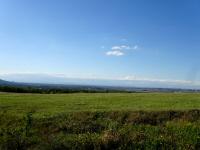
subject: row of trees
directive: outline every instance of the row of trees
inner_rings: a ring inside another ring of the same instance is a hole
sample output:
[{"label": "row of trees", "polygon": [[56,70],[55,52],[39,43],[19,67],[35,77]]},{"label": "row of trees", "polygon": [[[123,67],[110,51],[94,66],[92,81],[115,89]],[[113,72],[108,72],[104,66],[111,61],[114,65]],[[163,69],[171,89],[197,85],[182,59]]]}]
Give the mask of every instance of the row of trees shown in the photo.
[{"label": "row of trees", "polygon": [[8,86],[0,86],[0,92],[6,92],[23,93],[35,93],[48,94],[65,93],[107,93],[122,92],[127,93],[127,91],[112,90],[106,89],[77,89],[69,88],[65,89],[53,88],[39,88],[27,86],[28,87],[24,87]]}]

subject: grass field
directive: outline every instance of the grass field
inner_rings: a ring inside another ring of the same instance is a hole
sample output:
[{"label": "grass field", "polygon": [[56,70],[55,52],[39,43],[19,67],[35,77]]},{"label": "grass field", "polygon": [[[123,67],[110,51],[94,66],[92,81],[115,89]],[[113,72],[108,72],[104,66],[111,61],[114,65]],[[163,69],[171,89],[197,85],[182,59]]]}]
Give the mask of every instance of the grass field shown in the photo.
[{"label": "grass field", "polygon": [[200,149],[200,94],[196,93],[109,93],[99,94],[101,93],[75,94],[26,94],[0,93],[0,149]]},{"label": "grass field", "polygon": [[52,114],[64,112],[90,111],[122,111],[120,110],[129,111],[135,111],[139,110],[148,111],[175,110],[183,110],[200,109],[200,94],[188,93],[189,94],[181,93],[176,94],[172,93],[137,93],[133,94],[129,93],[118,94],[114,93],[114,94],[110,93],[98,94],[88,93],[90,94],[0,94],[0,106],[1,110],[5,110],[12,113],[17,115],[32,111],[39,115],[44,114]]}]

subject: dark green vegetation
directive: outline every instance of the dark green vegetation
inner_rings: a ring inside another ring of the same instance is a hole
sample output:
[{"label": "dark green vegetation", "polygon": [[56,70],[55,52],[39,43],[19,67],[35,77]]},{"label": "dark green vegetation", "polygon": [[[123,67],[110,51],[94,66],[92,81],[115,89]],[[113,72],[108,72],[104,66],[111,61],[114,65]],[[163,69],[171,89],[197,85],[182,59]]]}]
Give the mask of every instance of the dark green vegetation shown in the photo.
[{"label": "dark green vegetation", "polygon": [[24,94],[12,94],[2,93],[0,96],[0,149],[76,149],[200,149],[200,94],[168,93],[137,93],[133,94],[127,93],[122,94],[118,93],[98,94]]},{"label": "dark green vegetation", "polygon": [[98,88],[94,87],[90,88],[83,87],[83,88],[72,87],[66,88],[68,87],[61,87],[63,88],[57,87],[59,88],[49,86],[35,87],[33,85],[29,86],[13,86],[7,85],[9,86],[0,86],[0,91],[3,92],[23,93],[31,93],[48,94],[53,94],[70,93],[115,93],[119,92],[122,93],[129,93],[129,91],[122,90],[118,90],[103,88]]},{"label": "dark green vegetation", "polygon": [[[139,91],[146,91],[146,89],[145,89],[137,88],[139,89],[131,88],[120,87],[102,86],[76,85],[55,84],[51,84],[33,83],[25,83],[13,82],[2,80],[0,78],[0,92],[4,92],[21,93],[32,93],[49,94],[68,93],[112,93],[116,92],[125,93]],[[166,89],[169,90],[171,89]],[[172,88],[171,90],[173,90]]]}]

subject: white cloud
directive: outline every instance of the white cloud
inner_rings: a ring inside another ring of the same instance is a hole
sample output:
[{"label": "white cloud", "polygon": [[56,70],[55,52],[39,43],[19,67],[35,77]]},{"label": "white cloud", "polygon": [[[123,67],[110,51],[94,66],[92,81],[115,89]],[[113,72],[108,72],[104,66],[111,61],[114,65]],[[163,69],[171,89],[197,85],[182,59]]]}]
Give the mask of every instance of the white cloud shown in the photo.
[{"label": "white cloud", "polygon": [[110,49],[115,50],[134,50],[138,49],[138,45],[134,45],[133,47],[126,45],[122,45],[118,46],[114,46]]},{"label": "white cloud", "polygon": [[119,56],[123,56],[126,52],[126,51],[131,50],[137,50],[138,49],[138,45],[136,45],[132,47],[128,45],[121,45],[119,46],[112,46],[110,51],[107,51],[106,54],[107,55]]},{"label": "white cloud", "polygon": [[121,47],[119,46],[114,46],[110,49],[115,50],[121,50]]},{"label": "white cloud", "polygon": [[110,49],[115,50],[127,50],[131,49],[131,47],[126,45],[123,45],[119,46],[114,46]]},{"label": "white cloud", "polygon": [[110,51],[106,52],[106,55],[109,56],[123,56],[125,54],[121,51],[117,50],[112,50],[114,51]]}]

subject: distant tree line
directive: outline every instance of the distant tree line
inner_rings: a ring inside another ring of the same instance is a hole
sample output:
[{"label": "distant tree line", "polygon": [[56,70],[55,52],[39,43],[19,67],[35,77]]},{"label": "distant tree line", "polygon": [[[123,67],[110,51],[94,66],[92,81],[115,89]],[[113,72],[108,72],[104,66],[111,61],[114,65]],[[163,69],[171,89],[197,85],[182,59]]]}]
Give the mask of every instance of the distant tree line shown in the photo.
[{"label": "distant tree line", "polygon": [[27,87],[8,86],[0,86],[0,92],[5,92],[22,93],[33,93],[48,94],[65,93],[116,93],[120,92],[125,93],[131,93],[128,91],[117,90],[107,89],[78,89],[68,88],[66,89],[62,88],[64,89],[52,88],[39,88],[27,86]]}]

